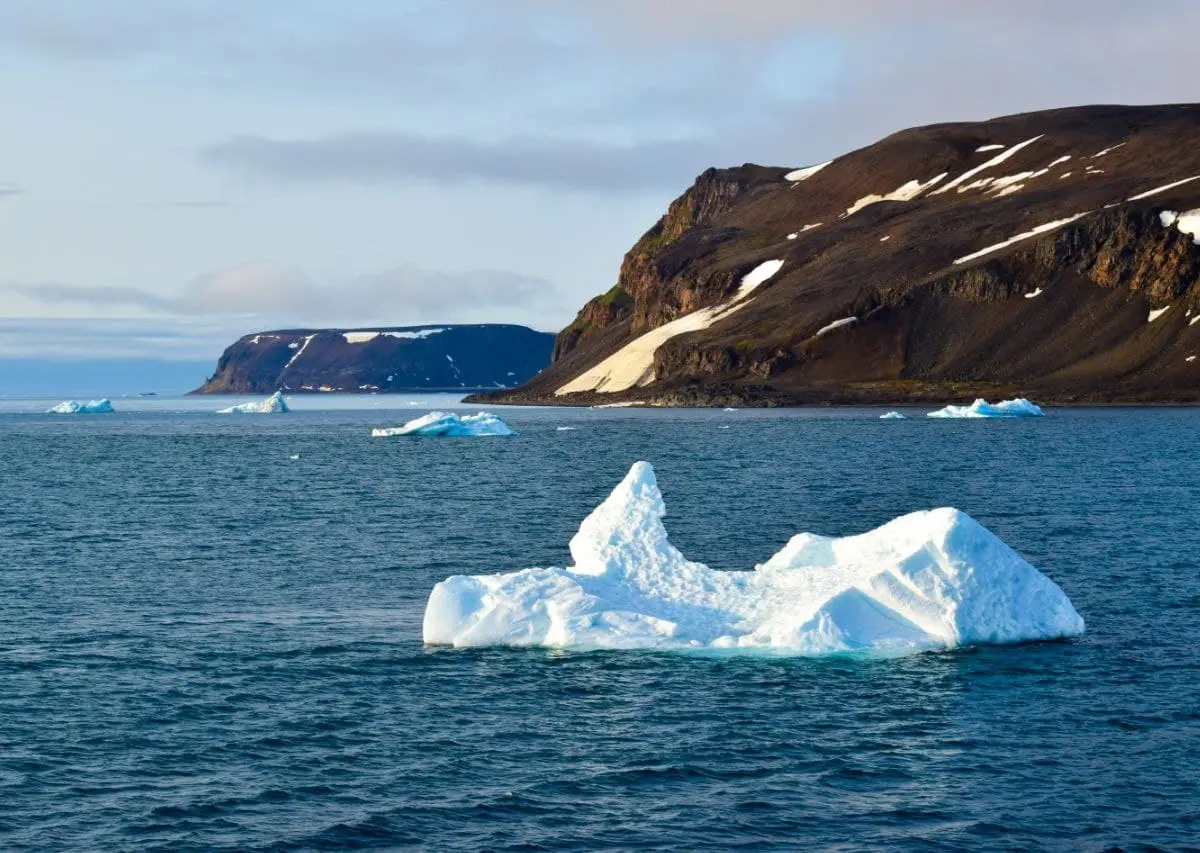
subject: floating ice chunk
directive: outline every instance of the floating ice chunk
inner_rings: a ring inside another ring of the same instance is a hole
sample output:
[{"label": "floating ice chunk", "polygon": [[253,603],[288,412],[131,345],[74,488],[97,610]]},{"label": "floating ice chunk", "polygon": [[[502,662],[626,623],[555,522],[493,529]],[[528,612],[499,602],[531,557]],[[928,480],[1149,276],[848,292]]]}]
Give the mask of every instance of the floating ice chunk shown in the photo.
[{"label": "floating ice chunk", "polygon": [[1044,410],[1023,397],[991,404],[983,399],[977,399],[969,406],[959,406],[949,405],[942,409],[927,414],[928,417],[941,418],[1008,418],[1044,416]]},{"label": "floating ice chunk", "polygon": [[785,175],[785,180],[792,182],[797,182],[806,180],[819,172],[834,161],[830,160],[822,163],[794,170]]},{"label": "floating ice chunk", "polygon": [[561,432],[570,431],[574,431],[578,428],[571,426],[557,426],[555,430]]},{"label": "floating ice chunk", "polygon": [[906,419],[905,415],[899,412],[895,411],[890,411],[880,416],[880,419],[887,419],[891,420],[898,419]]},{"label": "floating ice chunk", "polygon": [[1024,294],[1024,298],[1029,299],[1035,298],[1040,295],[1044,292],[1042,288],[1038,287],[1034,291]]},{"label": "floating ice chunk", "polygon": [[281,392],[277,391],[265,400],[258,402],[250,402],[232,406],[218,411],[219,414],[263,414],[286,413],[290,410]]},{"label": "floating ice chunk", "polygon": [[510,436],[519,434],[497,416],[484,412],[473,415],[459,416],[455,414],[434,411],[406,423],[401,427],[377,429],[372,430],[372,437],[411,436],[429,436],[462,437],[487,436]]},{"label": "floating ice chunk", "polygon": [[1078,636],[1085,624],[1063,591],[977,522],[954,508],[909,513],[866,534],[833,539],[802,533],[754,571],[719,571],[688,560],[673,546],[662,523],[666,511],[650,464],[638,461],[612,494],[585,519],[570,543],[573,568],[533,568],[506,574],[451,577],[433,587],[424,613],[424,642],[462,647],[521,646],[596,648],[719,649],[813,655],[858,651],[898,654],[977,643],[1008,643]]},{"label": "floating ice chunk", "polygon": [[109,413],[115,412],[111,403],[107,398],[85,402],[70,400],[64,401],[49,409],[46,413],[65,414],[86,414]]},{"label": "floating ice chunk", "polygon": [[976,153],[980,153],[995,150],[1004,149],[1006,146],[1002,144],[987,144],[979,146],[975,150]]},{"label": "floating ice chunk", "polygon": [[1170,306],[1159,309],[1153,309],[1148,312],[1148,317],[1147,322],[1149,323],[1153,322],[1169,310]]}]

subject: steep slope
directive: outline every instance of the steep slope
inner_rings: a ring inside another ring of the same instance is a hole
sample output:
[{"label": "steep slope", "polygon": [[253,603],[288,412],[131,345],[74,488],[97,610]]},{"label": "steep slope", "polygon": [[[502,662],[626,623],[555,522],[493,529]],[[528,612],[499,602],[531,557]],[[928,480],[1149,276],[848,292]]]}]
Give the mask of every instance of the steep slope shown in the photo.
[{"label": "steep slope", "polygon": [[212,377],[194,393],[267,393],[277,391],[351,392],[478,389],[514,386],[533,377],[549,363],[554,336],[521,326],[492,324],[402,327],[375,327],[368,329],[279,330],[246,335],[225,350]]},{"label": "steep slope", "polygon": [[626,255],[616,286],[587,304],[555,341],[553,366],[518,389],[489,396],[503,401],[578,404],[632,400],[671,404],[771,404],[963,399],[979,394],[1022,394],[1050,401],[1200,401],[1200,160],[1200,104],[1154,107],[1082,107],[908,130],[819,166],[796,170],[751,165],[703,173]]}]

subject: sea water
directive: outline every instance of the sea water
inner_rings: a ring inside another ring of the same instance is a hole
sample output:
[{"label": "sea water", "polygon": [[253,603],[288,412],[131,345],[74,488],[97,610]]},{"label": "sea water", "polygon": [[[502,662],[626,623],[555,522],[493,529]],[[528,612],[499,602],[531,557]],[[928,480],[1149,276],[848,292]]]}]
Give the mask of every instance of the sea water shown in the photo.
[{"label": "sea water", "polygon": [[[905,420],[880,422],[881,409],[695,411],[496,409],[522,435],[502,438],[372,440],[370,429],[396,425],[422,412],[421,401],[358,399],[350,409],[317,410],[300,398],[299,412],[254,418],[216,417],[213,400],[114,400],[116,415],[42,416],[39,402],[0,402],[0,847],[7,850],[512,849],[978,850],[1185,847],[1200,838],[1200,800],[1195,765],[1200,749],[1200,535],[1200,411],[1192,409],[1048,409],[1048,418],[1006,421]],[[889,660],[424,648],[421,616],[431,586],[448,575],[568,564],[566,541],[636,459],[653,462],[670,511],[666,526],[683,553],[721,569],[751,568],[801,529],[836,536],[867,530],[910,510],[951,504],[971,514],[1063,587],[1087,622],[1086,636],[1069,642],[969,648]]]}]

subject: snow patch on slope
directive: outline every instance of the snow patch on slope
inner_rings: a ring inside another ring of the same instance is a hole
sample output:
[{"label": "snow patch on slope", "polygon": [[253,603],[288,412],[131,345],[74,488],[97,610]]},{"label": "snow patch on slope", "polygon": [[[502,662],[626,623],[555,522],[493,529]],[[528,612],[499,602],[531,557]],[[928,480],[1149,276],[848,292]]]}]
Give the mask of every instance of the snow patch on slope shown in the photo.
[{"label": "snow patch on slope", "polygon": [[961,257],[954,260],[953,264],[962,264],[982,257],[1005,248],[1016,243],[1056,229],[1077,220],[1091,212],[1087,211],[1069,217],[1040,225],[1026,232],[1021,233],[1004,241]]},{"label": "snow patch on slope", "polygon": [[976,175],[1005,161],[1036,141],[1042,138],[1041,134],[1030,139],[1015,145],[977,167],[969,170],[931,193],[931,195],[939,195],[967,182]]},{"label": "snow patch on slope", "polygon": [[820,337],[834,330],[857,322],[857,316],[848,317],[836,320],[819,329],[814,336]]},{"label": "snow patch on slope", "polygon": [[1164,192],[1200,179],[1200,175],[1197,175],[1170,183],[1150,190],[1134,196],[1126,200],[1131,202],[1141,200],[1155,195]]},{"label": "snow patch on slope", "polygon": [[885,201],[910,201],[915,199],[931,187],[945,178],[948,173],[943,173],[923,183],[918,180],[909,181],[891,192],[883,195],[870,194],[859,199],[852,204],[840,218],[845,218],[870,205]]},{"label": "snow patch on slope", "polygon": [[653,365],[655,351],[665,342],[681,334],[702,330],[731,315],[745,305],[746,298],[760,285],[776,274],[784,264],[784,260],[769,260],[760,264],[743,278],[738,290],[729,301],[716,306],[700,309],[647,332],[627,344],[619,350],[556,390],[556,396],[587,391],[608,393],[626,390],[632,387],[647,384],[654,380]]},{"label": "snow patch on slope", "polygon": [[583,521],[570,543],[572,568],[535,568],[504,574],[451,577],[432,588],[423,619],[424,642],[462,647],[513,646],[591,649],[719,649],[811,655],[856,651],[899,654],[978,643],[1010,643],[1078,636],[1085,624],[1061,589],[980,524],[953,507],[912,513],[861,535],[833,539],[802,532],[754,571],[719,571],[686,559],[670,541],[662,520],[666,511],[651,465],[638,461],[611,494]]},{"label": "snow patch on slope", "polygon": [[806,180],[814,175],[832,163],[832,160],[822,163],[794,170],[788,173],[784,176],[786,180],[793,182],[798,182]]}]

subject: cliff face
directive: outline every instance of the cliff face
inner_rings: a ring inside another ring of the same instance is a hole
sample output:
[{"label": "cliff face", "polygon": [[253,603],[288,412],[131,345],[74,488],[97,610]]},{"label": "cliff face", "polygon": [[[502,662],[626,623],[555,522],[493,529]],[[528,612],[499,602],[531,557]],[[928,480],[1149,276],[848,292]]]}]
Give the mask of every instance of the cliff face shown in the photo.
[{"label": "cliff face", "polygon": [[512,325],[450,325],[409,327],[375,327],[368,329],[281,330],[248,334],[227,348],[220,358],[214,375],[194,393],[269,393],[279,390],[294,392],[376,392],[454,390],[512,387],[530,379],[549,364],[554,335]]},{"label": "cliff face", "polygon": [[[556,340],[552,367],[520,388],[492,395],[502,401],[580,404],[628,400],[664,403],[755,404],[959,399],[979,393],[1026,393],[1050,401],[1200,401],[1200,267],[1198,238],[1164,211],[1184,213],[1200,208],[1200,104],[1157,107],[1086,107],[906,130],[819,167],[793,171],[749,165],[703,173],[626,255],[615,287],[588,303]],[[774,259],[783,267],[747,294],[737,296],[745,275]]]}]

